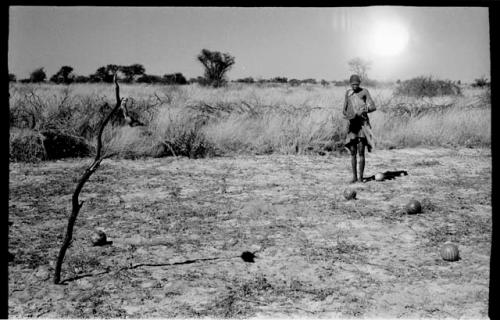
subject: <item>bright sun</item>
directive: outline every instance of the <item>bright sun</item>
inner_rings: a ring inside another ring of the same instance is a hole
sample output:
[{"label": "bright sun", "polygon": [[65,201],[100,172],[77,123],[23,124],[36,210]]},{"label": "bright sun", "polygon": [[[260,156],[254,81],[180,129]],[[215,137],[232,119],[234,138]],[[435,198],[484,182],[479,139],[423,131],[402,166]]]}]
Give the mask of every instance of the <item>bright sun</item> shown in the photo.
[{"label": "bright sun", "polygon": [[384,56],[391,56],[399,54],[406,48],[409,38],[407,29],[401,24],[397,22],[391,22],[387,21],[385,22],[378,22],[371,31],[369,48],[372,50],[372,53]]}]

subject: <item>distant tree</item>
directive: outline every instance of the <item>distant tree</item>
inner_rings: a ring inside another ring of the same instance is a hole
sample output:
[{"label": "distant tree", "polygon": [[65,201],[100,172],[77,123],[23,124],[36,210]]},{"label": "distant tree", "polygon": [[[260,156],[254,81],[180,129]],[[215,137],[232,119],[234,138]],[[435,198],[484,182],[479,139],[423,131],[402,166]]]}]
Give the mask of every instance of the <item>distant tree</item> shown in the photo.
[{"label": "distant tree", "polygon": [[32,82],[36,83],[45,81],[46,77],[46,74],[43,67],[36,69],[30,73],[30,82]]},{"label": "distant tree", "polygon": [[151,79],[149,75],[145,74],[143,74],[143,75],[137,78],[136,81],[138,83],[151,83]]},{"label": "distant tree", "polygon": [[461,85],[461,80],[458,80],[457,83],[459,85]]},{"label": "distant tree", "polygon": [[166,84],[176,84],[175,81],[175,75],[173,74],[164,74],[162,78],[162,82]]},{"label": "distant tree", "polygon": [[16,82],[17,80],[15,74],[13,74],[9,73],[9,82]]},{"label": "distant tree", "polygon": [[74,82],[77,83],[86,83],[91,81],[90,77],[84,76],[82,75],[78,75],[74,77]]},{"label": "distant tree", "polygon": [[287,83],[288,81],[289,80],[285,77],[276,77],[274,78],[273,79],[272,77],[271,82],[282,83]]},{"label": "distant tree", "polygon": [[487,86],[491,85],[490,84],[488,80],[485,76],[482,76],[482,77],[475,79],[473,83],[472,82],[472,87],[477,87],[481,88]]},{"label": "distant tree", "polygon": [[113,82],[113,78],[115,74],[119,71],[120,67],[117,65],[111,64],[106,65],[108,66],[99,67],[96,71],[95,73],[90,76],[91,80],[91,82],[106,82],[110,83]]},{"label": "distant tree", "polygon": [[125,66],[119,66],[119,72],[120,70],[123,74],[125,78],[122,80],[125,82],[132,82],[135,78],[144,74],[145,74],[145,69],[143,65],[139,64],[131,64],[133,65]]},{"label": "distant tree", "polygon": [[187,84],[187,80],[186,79],[182,74],[183,73],[176,73],[172,74],[165,74],[163,77],[163,82],[167,84],[175,84],[182,85]]},{"label": "distant tree", "polygon": [[312,84],[317,84],[317,83],[316,79],[308,78],[309,79],[305,79],[301,81],[301,83]]},{"label": "distant tree", "polygon": [[207,81],[204,77],[200,76],[199,76],[195,78],[190,78],[188,82],[188,83],[192,84],[194,83],[202,85],[207,85]]},{"label": "distant tree", "polygon": [[61,83],[68,84],[74,81],[74,75],[72,75],[73,68],[69,66],[62,66],[60,70],[50,78],[50,82],[51,81],[55,83]]},{"label": "distant tree", "polygon": [[114,78],[114,75],[120,70],[120,66],[112,64],[108,64],[105,69],[106,71],[106,82],[113,82]]},{"label": "distant tree", "polygon": [[245,78],[237,79],[236,82],[243,83],[253,83],[255,82],[253,78],[251,77],[247,77]]},{"label": "distant tree", "polygon": [[369,61],[364,60],[358,57],[357,57],[348,61],[349,70],[354,73],[360,76],[361,80],[363,81],[368,79],[368,71],[371,67],[371,62]]},{"label": "distant tree", "polygon": [[301,83],[301,81],[297,79],[292,79],[287,82],[292,86],[299,86]]},{"label": "distant tree", "polygon": [[328,86],[329,82],[323,79],[322,79],[320,83],[321,83],[322,86]]},{"label": "distant tree", "polygon": [[182,85],[187,84],[187,80],[186,79],[182,73],[175,73],[175,77],[176,83]]},{"label": "distant tree", "polygon": [[62,82],[62,79],[60,82],[59,76],[58,78],[57,74],[54,74],[50,79],[51,82],[56,83]]},{"label": "distant tree", "polygon": [[163,81],[162,77],[161,77],[157,75],[150,75],[144,74],[138,77],[136,81],[138,83],[147,83],[149,84],[162,83]]},{"label": "distant tree", "polygon": [[206,84],[215,87],[221,86],[226,82],[225,77],[226,73],[231,69],[235,62],[235,58],[227,53],[222,53],[215,51],[211,51],[204,48],[196,58],[201,62],[205,69],[204,73],[204,77],[206,81]]},{"label": "distant tree", "polygon": [[103,81],[102,80],[102,79],[99,75],[95,74],[90,74],[88,78],[89,78],[89,82],[91,83],[95,83]]},{"label": "distant tree", "polygon": [[106,77],[108,76],[107,74],[106,67],[99,67],[93,75],[91,75],[91,78],[92,82],[98,82],[105,81]]}]

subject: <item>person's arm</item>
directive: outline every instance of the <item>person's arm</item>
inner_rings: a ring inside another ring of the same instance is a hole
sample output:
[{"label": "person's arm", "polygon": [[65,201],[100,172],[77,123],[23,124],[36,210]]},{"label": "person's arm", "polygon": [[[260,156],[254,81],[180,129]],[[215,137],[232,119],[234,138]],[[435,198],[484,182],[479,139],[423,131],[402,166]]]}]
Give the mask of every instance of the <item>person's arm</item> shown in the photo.
[{"label": "person's arm", "polygon": [[376,111],[376,107],[374,102],[368,90],[365,89],[366,93],[366,100],[367,112],[369,113],[375,111]]},{"label": "person's arm", "polygon": [[345,96],[345,98],[343,108],[343,114],[345,119],[349,119],[349,116],[347,111],[348,105],[348,98],[349,90],[347,90]]}]

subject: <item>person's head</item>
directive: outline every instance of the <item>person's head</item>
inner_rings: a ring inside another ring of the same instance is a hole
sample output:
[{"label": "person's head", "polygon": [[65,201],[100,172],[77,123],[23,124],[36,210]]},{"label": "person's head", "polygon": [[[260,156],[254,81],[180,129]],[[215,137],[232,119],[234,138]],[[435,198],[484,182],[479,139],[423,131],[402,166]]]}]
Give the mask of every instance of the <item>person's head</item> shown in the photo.
[{"label": "person's head", "polygon": [[361,81],[360,77],[358,75],[354,74],[350,76],[349,82],[353,90],[357,90],[359,88]]}]

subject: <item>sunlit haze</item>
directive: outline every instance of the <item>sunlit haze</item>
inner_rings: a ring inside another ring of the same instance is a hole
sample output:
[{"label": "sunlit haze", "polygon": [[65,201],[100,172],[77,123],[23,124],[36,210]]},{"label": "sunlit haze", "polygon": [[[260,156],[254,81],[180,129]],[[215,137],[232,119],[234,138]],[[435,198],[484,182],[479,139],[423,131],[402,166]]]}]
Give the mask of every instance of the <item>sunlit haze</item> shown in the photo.
[{"label": "sunlit haze", "polygon": [[227,75],[231,80],[246,77],[262,78],[283,77],[302,79],[310,78],[332,80],[346,79],[350,73],[347,62],[356,56],[372,62],[368,75],[372,79],[386,80],[407,79],[420,75],[427,75],[454,80],[470,81],[481,76],[489,77],[490,65],[488,8],[477,7],[403,7],[380,6],[348,8],[237,8],[163,7],[159,8],[113,7],[10,7],[8,69],[20,79],[28,76],[35,68],[44,67],[49,77],[64,65],[71,65],[75,74],[88,75],[95,72],[98,67],[108,64],[143,64],[148,74],[162,75],[167,73],[182,72],[187,78],[201,76],[204,70],[195,57],[203,48],[229,53],[235,57],[236,63]]}]

